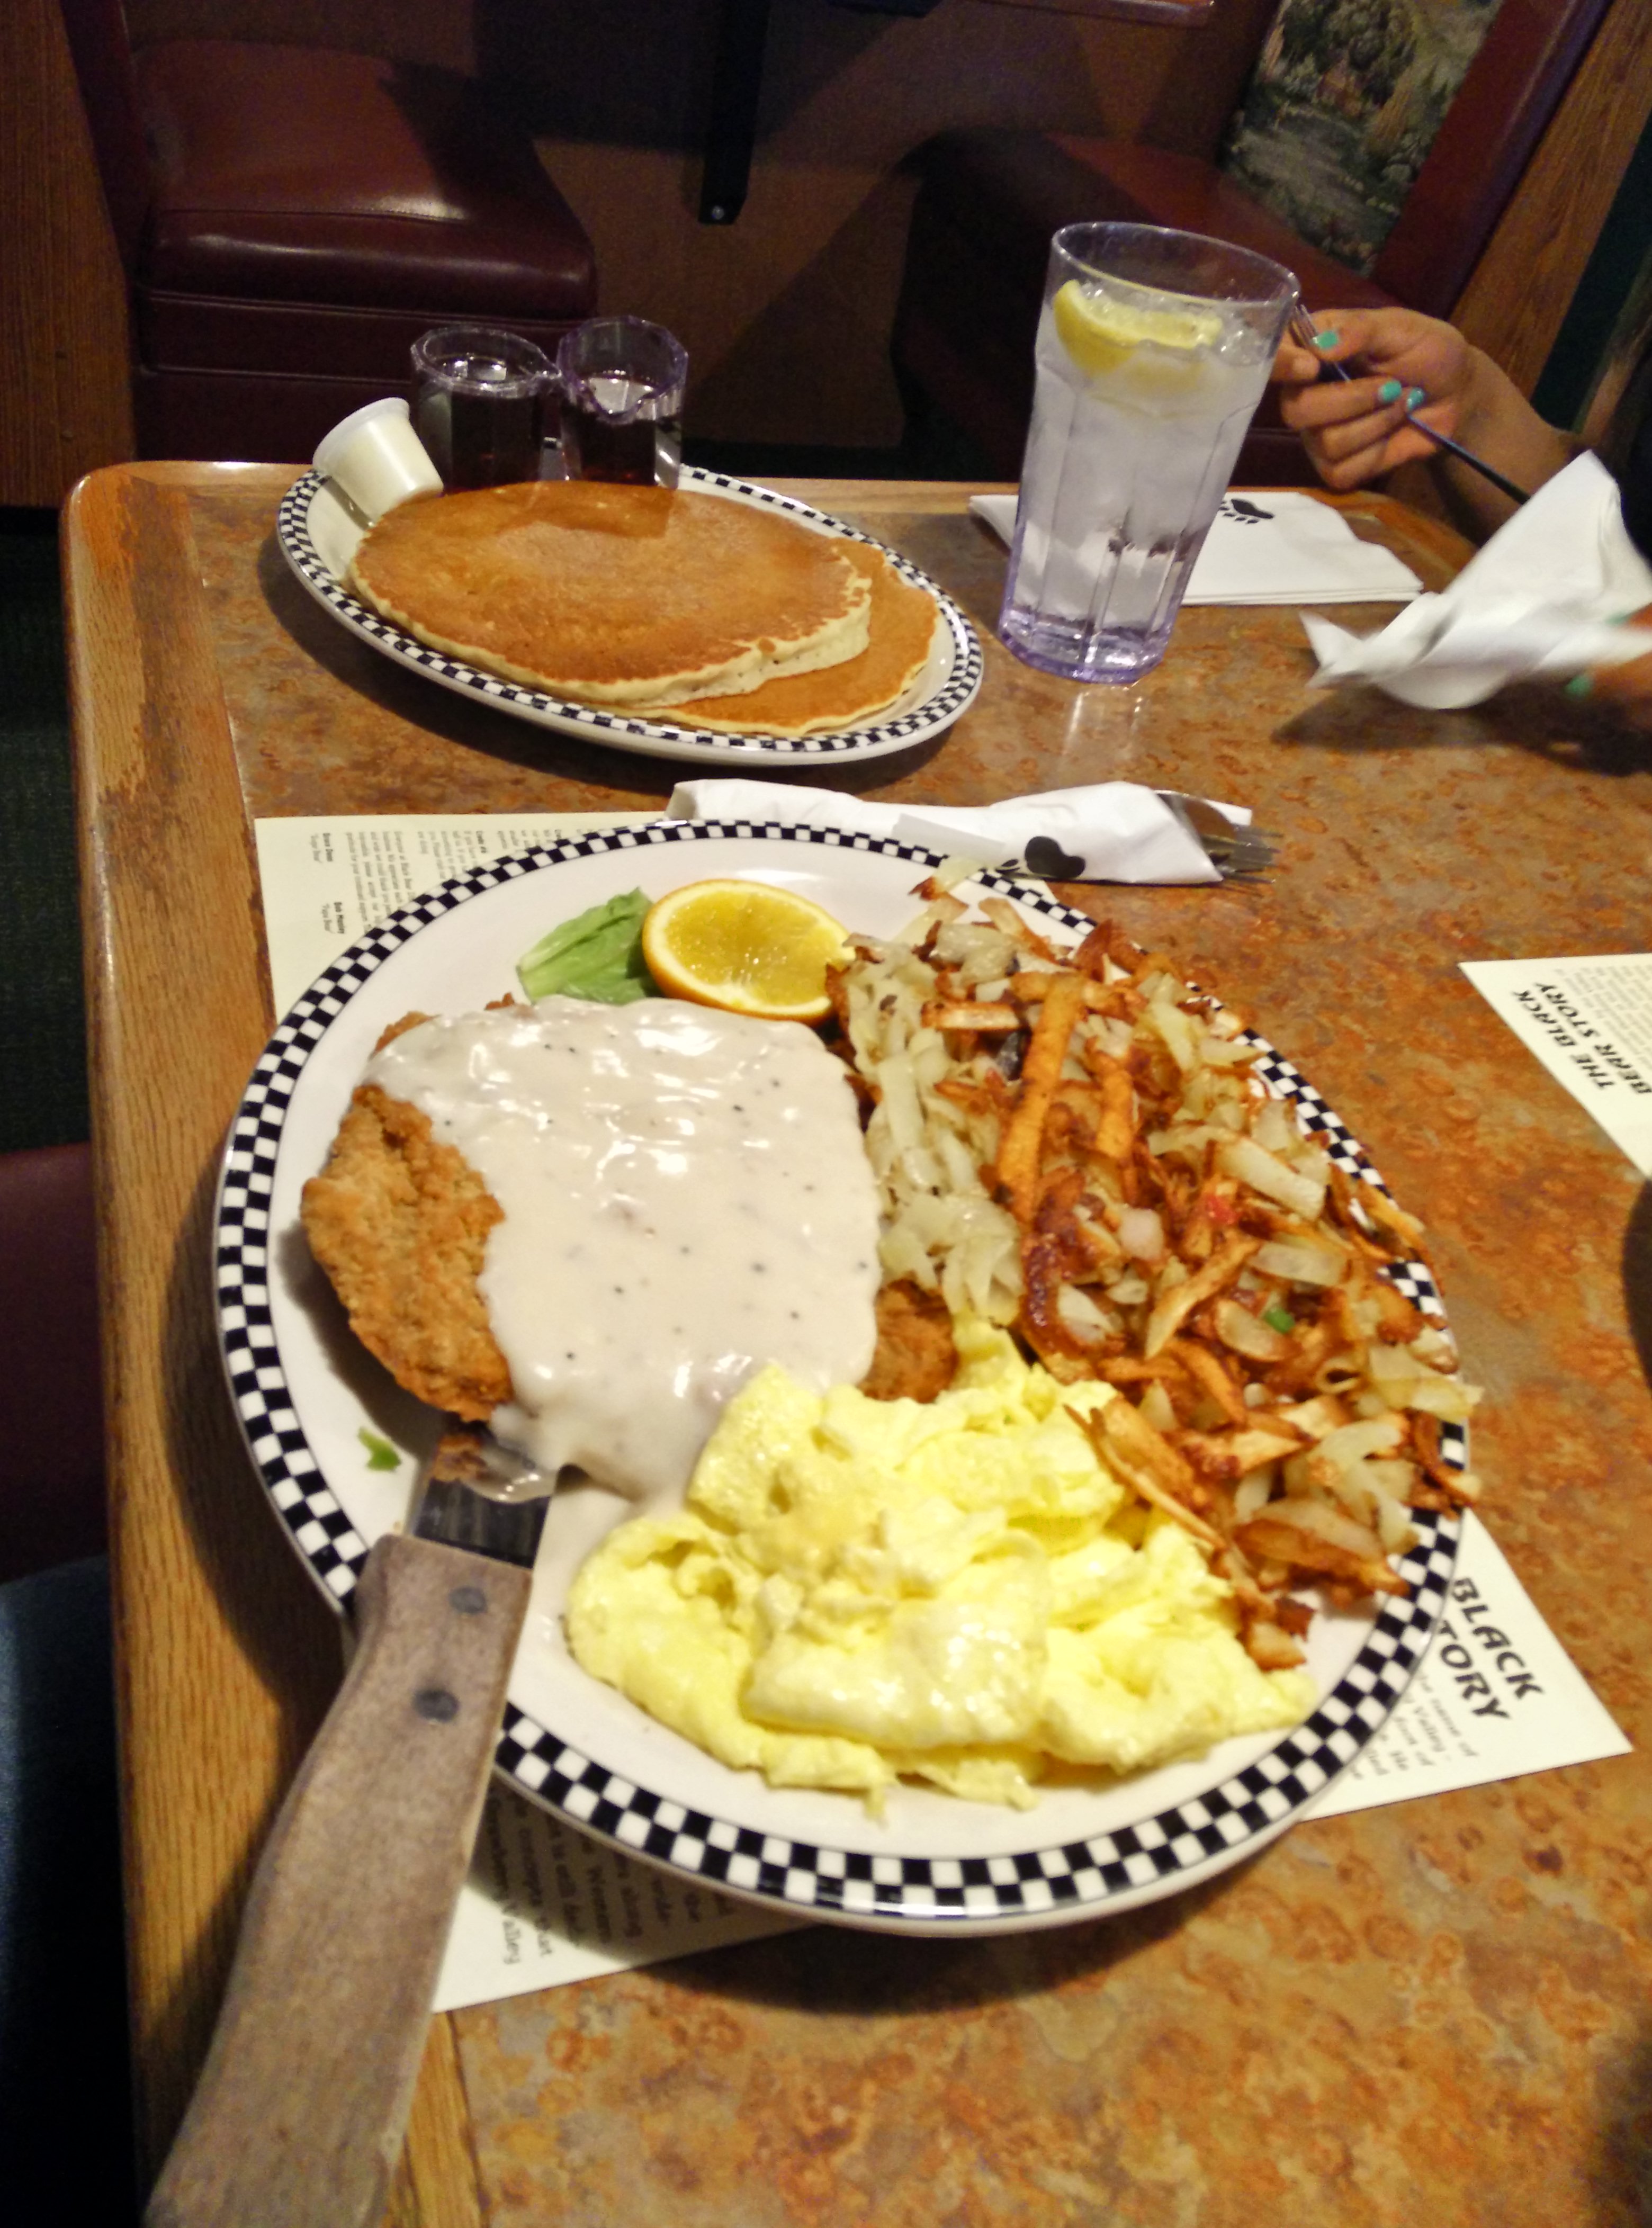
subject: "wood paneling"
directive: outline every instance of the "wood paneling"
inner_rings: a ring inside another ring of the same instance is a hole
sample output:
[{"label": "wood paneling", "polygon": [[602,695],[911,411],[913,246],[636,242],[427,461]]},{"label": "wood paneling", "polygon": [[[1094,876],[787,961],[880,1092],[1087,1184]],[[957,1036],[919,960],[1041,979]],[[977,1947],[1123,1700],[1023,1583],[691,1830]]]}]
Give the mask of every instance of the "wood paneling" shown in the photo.
[{"label": "wood paneling", "polygon": [[697,222],[698,158],[694,144],[636,145],[564,128],[541,141],[545,162],[594,240],[605,308],[634,310],[670,325],[691,351],[690,431],[708,438],[878,445],[898,440],[903,419],[887,354],[914,186],[902,159],[931,134],[955,125],[1003,125],[1174,141],[1178,86],[1205,94],[1213,74],[1227,88],[1213,113],[1196,99],[1181,118],[1213,142],[1247,67],[1251,46],[1233,53],[1231,22],[1192,30],[1086,19],[968,0],[948,0],[924,20],[861,16],[804,0],[779,0],[772,17],[762,109],[747,202],[734,227],[710,228]]},{"label": "wood paneling", "polygon": [[887,355],[913,188],[900,162],[927,136],[954,125],[1002,125],[1137,137],[1208,153],[1236,98],[1275,0],[1220,0],[1211,20],[1194,28],[1117,21],[980,0],[946,0],[921,20],[861,14],[814,0],[774,0],[750,192],[737,224],[716,228],[698,222],[700,151],[715,10],[709,0],[634,0],[593,8],[589,0],[130,0],[133,38],[215,35],[334,44],[446,65],[507,72],[537,106],[545,163],[596,244],[604,308],[651,316],[679,333],[690,352],[689,432],[708,438],[874,446],[895,442],[903,421]]},{"label": "wood paneling", "polygon": [[7,0],[0,9],[0,221],[4,240],[0,276],[0,505],[54,506],[82,472],[133,455],[127,351],[125,290],[93,163],[56,0]]},{"label": "wood paneling", "polygon": [[1543,369],[1617,189],[1652,109],[1652,0],[1616,0],[1457,306],[1453,321],[1505,368],[1524,391],[1530,392]]}]

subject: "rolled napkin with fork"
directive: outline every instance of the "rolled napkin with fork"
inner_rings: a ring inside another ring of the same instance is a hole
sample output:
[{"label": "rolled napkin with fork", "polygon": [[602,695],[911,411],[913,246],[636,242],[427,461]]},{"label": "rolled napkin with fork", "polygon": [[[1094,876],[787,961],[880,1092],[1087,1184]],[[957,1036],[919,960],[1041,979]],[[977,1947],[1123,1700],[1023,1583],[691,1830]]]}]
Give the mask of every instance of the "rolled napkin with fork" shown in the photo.
[{"label": "rolled napkin with fork", "polygon": [[1362,637],[1309,613],[1302,621],[1320,663],[1314,685],[1322,687],[1353,680],[1367,680],[1403,702],[1425,708],[1450,709],[1478,704],[1509,682],[1531,677],[1559,679],[1652,654],[1652,633],[1621,623],[1652,602],[1652,572],[1623,528],[1617,486],[1597,458],[1585,453],[1535,492],[1441,593],[1421,595],[1386,629]]},{"label": "rolled napkin with fork", "polygon": [[[1128,783],[1107,783],[1019,797],[975,809],[870,803],[829,789],[714,778],[676,784],[666,807],[666,816],[690,820],[831,827],[906,842],[1044,880],[1178,885],[1219,882],[1223,877],[1184,815],[1151,788]],[[1211,803],[1235,829],[1249,825],[1249,809]]]}]

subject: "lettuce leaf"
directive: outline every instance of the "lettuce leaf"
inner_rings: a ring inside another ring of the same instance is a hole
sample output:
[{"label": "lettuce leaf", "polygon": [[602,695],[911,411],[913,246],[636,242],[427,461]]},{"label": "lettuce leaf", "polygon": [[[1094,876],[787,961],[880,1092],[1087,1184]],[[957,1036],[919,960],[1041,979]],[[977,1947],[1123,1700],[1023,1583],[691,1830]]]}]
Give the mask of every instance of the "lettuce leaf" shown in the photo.
[{"label": "lettuce leaf", "polygon": [[659,995],[641,955],[641,925],[652,901],[638,889],[596,906],[549,932],[518,960],[516,971],[525,994],[534,1002],[555,994],[618,1005]]}]

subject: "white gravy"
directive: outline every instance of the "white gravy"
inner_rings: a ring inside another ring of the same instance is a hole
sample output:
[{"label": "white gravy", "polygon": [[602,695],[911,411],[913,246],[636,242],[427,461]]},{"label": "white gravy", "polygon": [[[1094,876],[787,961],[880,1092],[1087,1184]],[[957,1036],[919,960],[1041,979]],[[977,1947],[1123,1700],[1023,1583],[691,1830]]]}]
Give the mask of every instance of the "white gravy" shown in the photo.
[{"label": "white gravy", "polygon": [[662,1504],[679,1500],[720,1407],[759,1367],[776,1360],[816,1390],[861,1380],[872,1361],[878,1279],[876,1194],[849,1084],[841,1065],[806,1026],[756,1021],[664,999],[612,1007],[554,996],[539,1004],[429,1020],[375,1054],[366,1079],[419,1110],[478,1173],[504,1214],[490,1236],[479,1284],[516,1398],[492,1416],[494,1433],[551,1475],[571,1464],[626,1495]]}]

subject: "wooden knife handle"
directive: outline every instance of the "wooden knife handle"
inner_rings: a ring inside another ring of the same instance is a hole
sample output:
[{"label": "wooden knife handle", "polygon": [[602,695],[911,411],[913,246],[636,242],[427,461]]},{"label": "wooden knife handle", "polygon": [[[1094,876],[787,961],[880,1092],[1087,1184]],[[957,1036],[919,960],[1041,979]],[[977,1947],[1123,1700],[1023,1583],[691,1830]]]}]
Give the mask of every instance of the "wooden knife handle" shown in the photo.
[{"label": "wooden knife handle", "polygon": [[343,1687],[279,1815],[254,1877],[223,2006],[199,2084],[145,2214],[147,2228],[352,2228],[380,2218],[410,2106],[442,1952],[471,1854],[532,1577],[526,1570],[399,1534],[381,1539],[370,1553],[356,1592],[359,1644]]}]

